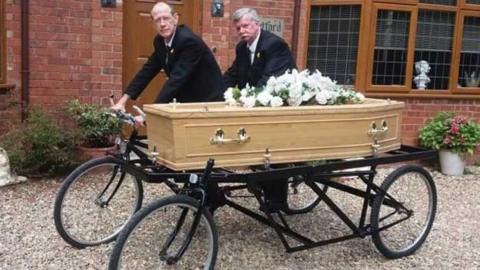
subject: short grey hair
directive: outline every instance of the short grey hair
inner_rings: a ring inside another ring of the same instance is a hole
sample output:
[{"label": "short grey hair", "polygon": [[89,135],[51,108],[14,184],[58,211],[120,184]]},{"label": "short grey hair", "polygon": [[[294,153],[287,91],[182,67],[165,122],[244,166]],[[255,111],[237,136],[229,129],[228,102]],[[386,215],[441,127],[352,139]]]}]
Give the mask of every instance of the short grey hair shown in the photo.
[{"label": "short grey hair", "polygon": [[235,23],[239,21],[244,17],[247,17],[254,21],[258,23],[260,23],[260,18],[258,14],[255,9],[251,8],[240,8],[234,12],[232,18]]}]

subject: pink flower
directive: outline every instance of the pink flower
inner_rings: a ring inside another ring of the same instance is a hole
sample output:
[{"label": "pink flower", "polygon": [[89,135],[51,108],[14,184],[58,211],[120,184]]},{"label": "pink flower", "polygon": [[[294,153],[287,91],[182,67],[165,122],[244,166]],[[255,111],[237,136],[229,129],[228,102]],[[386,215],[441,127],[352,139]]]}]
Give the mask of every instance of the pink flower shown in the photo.
[{"label": "pink flower", "polygon": [[457,124],[466,124],[468,121],[467,117],[463,116],[456,116],[455,118],[454,116],[453,122],[455,122]]},{"label": "pink flower", "polygon": [[443,143],[446,145],[450,145],[451,141],[451,138],[448,136],[444,138]]},{"label": "pink flower", "polygon": [[456,133],[457,135],[459,131],[459,127],[457,123],[453,122],[451,126],[450,132],[455,135]]}]

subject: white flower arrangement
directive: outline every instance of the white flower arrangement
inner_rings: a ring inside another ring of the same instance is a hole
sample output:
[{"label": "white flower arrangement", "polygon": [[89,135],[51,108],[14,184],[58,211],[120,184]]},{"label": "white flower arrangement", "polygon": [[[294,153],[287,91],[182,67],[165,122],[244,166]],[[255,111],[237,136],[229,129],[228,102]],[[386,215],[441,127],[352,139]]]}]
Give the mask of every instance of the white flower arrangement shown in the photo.
[{"label": "white flower arrangement", "polygon": [[324,76],[317,70],[311,74],[307,69],[300,72],[294,69],[278,77],[270,77],[265,86],[261,88],[250,87],[249,85],[242,89],[229,87],[224,95],[227,104],[231,106],[241,106],[249,108],[256,106],[267,106],[276,107],[288,105],[289,106],[299,106],[303,104],[313,105],[314,104],[322,105],[345,104],[356,104],[364,102],[364,94],[346,89],[338,85],[328,77]]}]

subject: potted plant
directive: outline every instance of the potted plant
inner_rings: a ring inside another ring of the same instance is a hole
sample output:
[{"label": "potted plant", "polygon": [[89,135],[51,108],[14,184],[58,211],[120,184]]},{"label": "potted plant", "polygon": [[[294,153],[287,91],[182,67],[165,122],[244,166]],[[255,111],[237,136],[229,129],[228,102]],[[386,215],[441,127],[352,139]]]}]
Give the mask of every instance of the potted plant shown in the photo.
[{"label": "potted plant", "polygon": [[462,175],[465,167],[465,156],[473,154],[480,141],[480,125],[471,119],[468,119],[464,116],[459,116],[452,112],[440,112],[420,130],[420,144],[427,148],[439,150],[440,165],[443,173],[449,175]]},{"label": "potted plant", "polygon": [[72,100],[66,105],[67,114],[73,118],[78,128],[79,138],[78,148],[82,150],[90,158],[97,157],[103,155],[107,151],[114,149],[115,145],[115,138],[121,131],[121,123],[107,108],[92,104],[82,103],[78,100]]}]

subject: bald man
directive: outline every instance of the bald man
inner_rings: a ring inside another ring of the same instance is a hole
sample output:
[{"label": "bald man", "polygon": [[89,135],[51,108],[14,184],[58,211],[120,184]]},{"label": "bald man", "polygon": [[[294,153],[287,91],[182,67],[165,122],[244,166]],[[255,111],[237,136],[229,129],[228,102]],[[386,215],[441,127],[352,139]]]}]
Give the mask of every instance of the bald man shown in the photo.
[{"label": "bald man", "polygon": [[211,51],[203,41],[184,25],[178,25],[178,15],[171,6],[163,2],[159,2],[151,9],[151,17],[157,33],[154,39],[154,51],[142,68],[135,76],[126,89],[125,93],[111,109],[118,110],[125,110],[125,104],[130,99],[135,100],[154,77],[163,69],[168,77],[154,103],[170,103],[175,97],[178,102],[198,102],[223,100],[223,94],[224,86],[221,71]]}]

